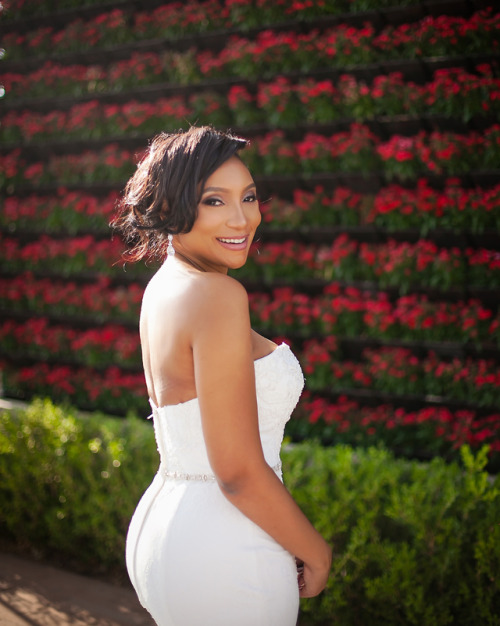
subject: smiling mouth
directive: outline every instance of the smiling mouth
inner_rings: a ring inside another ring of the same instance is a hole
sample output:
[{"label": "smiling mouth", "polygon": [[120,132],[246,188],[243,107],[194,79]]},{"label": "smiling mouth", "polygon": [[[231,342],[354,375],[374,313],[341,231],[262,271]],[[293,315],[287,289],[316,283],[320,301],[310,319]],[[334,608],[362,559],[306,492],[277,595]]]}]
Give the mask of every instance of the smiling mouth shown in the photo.
[{"label": "smiling mouth", "polygon": [[245,243],[247,239],[246,235],[245,237],[235,238],[218,238],[219,241],[223,243],[230,244],[234,244],[236,245]]}]

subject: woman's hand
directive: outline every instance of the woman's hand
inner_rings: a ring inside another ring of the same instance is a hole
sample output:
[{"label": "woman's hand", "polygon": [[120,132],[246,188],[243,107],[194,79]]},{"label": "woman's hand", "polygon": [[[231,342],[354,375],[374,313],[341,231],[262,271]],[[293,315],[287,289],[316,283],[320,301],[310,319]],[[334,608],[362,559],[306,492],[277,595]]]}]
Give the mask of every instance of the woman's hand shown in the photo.
[{"label": "woman's hand", "polygon": [[196,387],[201,413],[204,438],[210,463],[222,493],[232,504],[273,538],[287,551],[305,563],[302,580],[305,585],[301,592],[302,597],[311,597],[321,592],[327,581],[331,563],[331,549],[304,514],[272,468],[267,464],[262,447],[259,428],[248,296],[242,285],[230,277],[208,272],[197,292],[197,306],[191,306],[181,314],[194,316],[189,325],[194,331],[191,339]]},{"label": "woman's hand", "polygon": [[325,542],[325,551],[324,558],[321,563],[316,564],[306,563],[296,558],[298,578],[299,594],[301,598],[308,598],[316,596],[326,587],[331,566],[331,551]]}]

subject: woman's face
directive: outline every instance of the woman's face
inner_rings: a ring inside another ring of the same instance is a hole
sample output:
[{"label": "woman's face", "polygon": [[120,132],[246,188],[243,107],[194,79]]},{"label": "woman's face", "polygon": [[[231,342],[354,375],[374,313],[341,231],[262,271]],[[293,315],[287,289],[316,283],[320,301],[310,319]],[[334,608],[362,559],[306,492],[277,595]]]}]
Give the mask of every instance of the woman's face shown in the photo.
[{"label": "woman's face", "polygon": [[205,270],[227,273],[228,269],[235,269],[243,266],[246,261],[255,232],[261,220],[255,184],[247,168],[238,157],[233,156],[223,164],[207,179],[198,208],[198,215],[190,232],[174,236],[173,243],[175,250]]}]

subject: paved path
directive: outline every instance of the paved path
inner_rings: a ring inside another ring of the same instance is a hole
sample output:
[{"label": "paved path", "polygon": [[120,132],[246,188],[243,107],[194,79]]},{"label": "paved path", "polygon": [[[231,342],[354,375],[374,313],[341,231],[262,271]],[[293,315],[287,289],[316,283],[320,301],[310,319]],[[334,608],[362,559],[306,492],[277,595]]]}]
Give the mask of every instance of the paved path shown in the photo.
[{"label": "paved path", "polygon": [[0,558],[0,626],[155,626],[149,615],[140,605],[131,587],[120,587],[6,553],[1,553]]}]

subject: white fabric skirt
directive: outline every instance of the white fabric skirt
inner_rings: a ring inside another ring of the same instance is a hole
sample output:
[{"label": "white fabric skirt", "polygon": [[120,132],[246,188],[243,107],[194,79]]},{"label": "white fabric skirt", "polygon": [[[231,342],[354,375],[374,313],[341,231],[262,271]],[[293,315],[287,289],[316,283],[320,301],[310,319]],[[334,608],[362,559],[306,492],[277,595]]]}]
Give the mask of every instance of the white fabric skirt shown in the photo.
[{"label": "white fabric skirt", "polygon": [[143,496],[131,521],[127,538],[126,557],[128,573],[141,603],[150,613],[159,626],[296,626],[299,603],[296,566],[294,558],[266,533],[244,515],[225,498],[216,482],[168,479],[159,473]]}]

